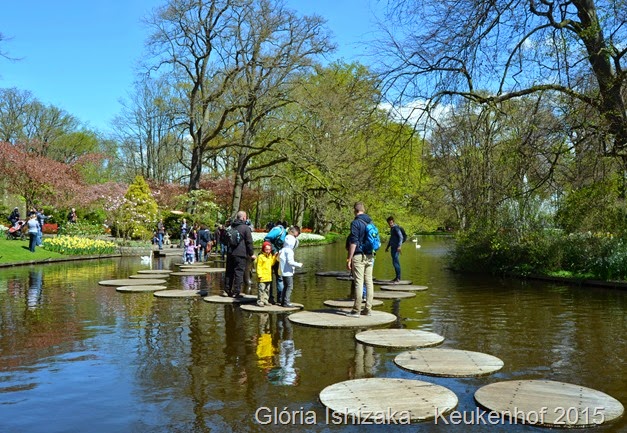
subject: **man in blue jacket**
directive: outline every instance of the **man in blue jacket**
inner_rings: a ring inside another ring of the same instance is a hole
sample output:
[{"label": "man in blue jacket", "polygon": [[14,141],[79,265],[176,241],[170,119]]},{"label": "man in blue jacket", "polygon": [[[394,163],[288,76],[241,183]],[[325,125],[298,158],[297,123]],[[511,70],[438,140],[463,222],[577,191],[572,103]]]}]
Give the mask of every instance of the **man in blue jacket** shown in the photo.
[{"label": "man in blue jacket", "polygon": [[362,297],[357,289],[353,309],[347,316],[357,318],[362,314],[367,316],[371,315],[373,296],[373,280],[372,276],[374,261],[374,252],[366,250],[367,225],[373,221],[365,212],[365,206],[361,201],[354,204],[354,211],[355,217],[351,224],[351,228],[348,243],[347,269],[351,271],[354,279],[355,287],[362,288],[365,281],[366,289],[366,303],[364,311],[362,313]]}]

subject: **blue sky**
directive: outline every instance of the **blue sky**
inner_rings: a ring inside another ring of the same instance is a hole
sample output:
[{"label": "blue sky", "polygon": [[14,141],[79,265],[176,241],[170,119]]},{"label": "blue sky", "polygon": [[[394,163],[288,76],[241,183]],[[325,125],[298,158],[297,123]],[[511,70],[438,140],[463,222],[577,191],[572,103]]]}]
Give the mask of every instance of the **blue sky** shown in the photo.
[{"label": "blue sky", "polygon": [[[104,132],[108,132],[110,120],[121,111],[120,99],[125,98],[131,90],[137,63],[143,54],[147,31],[140,20],[153,8],[164,3],[164,0],[109,0],[105,1],[65,0],[54,2],[47,0],[37,0],[29,2],[6,1],[0,8],[0,32],[7,39],[0,48],[12,57],[21,59],[13,62],[0,58],[0,88],[16,88],[29,91],[44,104],[60,107],[76,117],[89,127]],[[327,20],[339,50],[332,57],[349,61],[358,60],[368,64],[364,42],[373,38],[374,23],[372,9],[382,5],[383,0],[286,0],[287,5],[303,14],[316,13]]]}]

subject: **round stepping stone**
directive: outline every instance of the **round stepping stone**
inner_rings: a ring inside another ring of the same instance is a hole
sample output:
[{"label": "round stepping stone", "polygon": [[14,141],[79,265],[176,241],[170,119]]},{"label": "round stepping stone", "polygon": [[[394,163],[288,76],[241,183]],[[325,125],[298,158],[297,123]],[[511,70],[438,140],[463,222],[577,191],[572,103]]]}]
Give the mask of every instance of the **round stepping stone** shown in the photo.
[{"label": "round stepping stone", "polygon": [[118,286],[141,285],[161,285],[166,283],[166,280],[160,279],[132,279],[121,279],[107,280],[99,281],[98,285],[111,286]]},{"label": "round stepping stone", "polygon": [[346,271],[320,271],[315,273],[316,276],[335,277],[350,277],[350,272]]},{"label": "round stepping stone", "polygon": [[434,333],[425,331],[405,329],[378,329],[361,332],[355,335],[356,340],[364,344],[380,347],[402,348],[423,347],[435,346],[441,343],[445,339],[441,335]]},{"label": "round stepping stone", "polygon": [[200,268],[209,268],[209,265],[197,264],[177,264],[177,265],[181,270],[186,269],[188,269],[193,268],[191,269]]},{"label": "round stepping stone", "polygon": [[401,353],[395,357],[394,362],[399,366],[403,368],[417,373],[435,376],[452,377],[466,377],[486,375],[499,370],[504,366],[503,361],[498,358],[491,355],[482,353],[455,349],[433,348],[429,349],[420,349]]},{"label": "round stepping stone", "polygon": [[518,420],[522,424],[540,425],[551,427],[575,428],[593,427],[619,418],[624,413],[624,407],[619,401],[600,391],[573,384],[546,380],[522,380],[499,382],[487,385],[477,390],[474,397],[477,403],[490,410]]},{"label": "round stepping stone", "polygon": [[373,299],[401,299],[414,297],[417,295],[414,293],[398,291],[388,291],[386,292],[377,291],[373,292]]},{"label": "round stepping stone", "polygon": [[274,305],[270,304],[263,307],[258,306],[255,301],[254,303],[243,305],[242,304],[241,309],[246,311],[260,313],[283,313],[287,312],[298,311],[302,309],[304,305],[297,303],[292,303],[293,307],[283,307],[279,305]]},{"label": "round stepping stone", "polygon": [[172,272],[171,270],[140,270],[136,272],[139,274],[168,274]]},{"label": "round stepping stone", "polygon": [[163,275],[155,274],[138,274],[136,275],[130,275],[129,278],[134,279],[153,279],[164,278],[168,276],[169,275],[161,274]]},{"label": "round stepping stone", "polygon": [[428,289],[428,287],[427,286],[415,285],[401,285],[403,286],[395,285],[382,285],[381,284],[380,289],[386,291],[404,291],[409,292],[424,291]]},{"label": "round stepping stone", "polygon": [[174,276],[203,276],[207,274],[205,272],[197,271],[182,271],[180,272],[173,272],[169,275]]},{"label": "round stepping stone", "polygon": [[357,318],[346,316],[351,310],[329,309],[297,312],[289,316],[289,320],[300,325],[325,328],[355,328],[377,326],[391,323],[397,320],[396,316],[389,313],[378,311],[372,311],[372,316],[367,316],[363,315]]},{"label": "round stepping stone", "polygon": [[344,381],[324,388],[319,395],[319,399],[322,404],[334,412],[330,417],[343,415],[349,420],[357,420],[364,421],[370,419],[374,423],[390,424],[394,423],[393,418],[399,424],[406,424],[417,421],[426,421],[450,412],[457,406],[458,400],[456,395],[448,389],[442,386],[418,380],[387,378],[367,378]]},{"label": "round stepping stone", "polygon": [[225,296],[215,295],[210,295],[212,296],[207,296],[203,298],[204,301],[212,303],[227,304],[235,304],[252,303],[256,302],[257,298],[255,295],[245,295],[241,298],[234,298]]},{"label": "round stepping stone", "polygon": [[181,272],[202,272],[203,274],[210,273],[216,273],[225,272],[225,268],[204,267],[196,267],[194,268],[187,268],[181,269]]},{"label": "round stepping stone", "polygon": [[[336,299],[334,300],[327,300],[323,302],[323,304],[330,307],[339,308],[352,308],[354,304],[354,299]],[[372,305],[375,306],[379,306],[383,304],[383,301],[373,300]]]},{"label": "round stepping stone", "polygon": [[399,282],[395,282],[395,283],[391,280],[385,280],[373,279],[373,284],[380,285],[411,285],[413,281],[407,280],[400,280]]},{"label": "round stepping stone", "polygon": [[340,276],[336,277],[337,280],[344,281],[351,281],[353,280],[352,276],[348,275],[350,276]]},{"label": "round stepping stone", "polygon": [[166,290],[168,286],[148,285],[139,285],[135,286],[121,286],[116,288],[116,291],[121,292],[127,293],[142,292],[153,292],[157,291]]},{"label": "round stepping stone", "polygon": [[165,290],[161,291],[156,291],[153,295],[157,297],[172,298],[179,298],[198,297],[202,296],[207,293],[199,290]]}]

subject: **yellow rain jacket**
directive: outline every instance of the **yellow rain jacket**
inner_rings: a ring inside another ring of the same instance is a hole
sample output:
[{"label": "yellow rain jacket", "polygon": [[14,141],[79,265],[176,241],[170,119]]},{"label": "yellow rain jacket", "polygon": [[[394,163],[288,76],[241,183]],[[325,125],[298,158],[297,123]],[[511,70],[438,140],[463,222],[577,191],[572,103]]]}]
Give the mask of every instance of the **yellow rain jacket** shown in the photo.
[{"label": "yellow rain jacket", "polygon": [[256,271],[259,282],[272,282],[272,267],[277,261],[277,255],[262,253],[257,256],[256,263]]}]

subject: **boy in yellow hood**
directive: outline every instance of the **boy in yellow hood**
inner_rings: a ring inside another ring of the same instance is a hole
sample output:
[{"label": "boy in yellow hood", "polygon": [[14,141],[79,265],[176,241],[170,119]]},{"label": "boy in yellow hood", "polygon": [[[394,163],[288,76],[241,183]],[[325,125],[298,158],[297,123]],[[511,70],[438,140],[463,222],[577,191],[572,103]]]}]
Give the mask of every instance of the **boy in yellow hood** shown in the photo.
[{"label": "boy in yellow hood", "polygon": [[261,307],[266,305],[270,305],[268,301],[272,283],[272,266],[278,261],[278,254],[272,254],[272,245],[267,241],[262,244],[262,254],[259,254],[256,259],[256,270],[258,281],[258,292],[257,305]]}]

